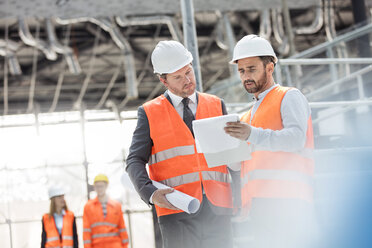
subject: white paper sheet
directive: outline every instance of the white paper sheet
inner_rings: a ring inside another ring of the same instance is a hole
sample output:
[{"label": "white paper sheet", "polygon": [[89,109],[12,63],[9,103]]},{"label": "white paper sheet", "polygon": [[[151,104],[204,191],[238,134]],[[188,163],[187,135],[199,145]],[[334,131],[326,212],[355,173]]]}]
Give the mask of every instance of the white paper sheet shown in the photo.
[{"label": "white paper sheet", "polygon": [[197,145],[198,152],[203,153],[214,153],[231,149],[239,147],[239,140],[225,133],[224,128],[227,122],[235,122],[239,120],[239,116],[236,114],[230,114],[232,115],[227,115],[209,118],[197,120],[195,120],[192,122],[195,138]]},{"label": "white paper sheet", "polygon": [[252,159],[251,158],[251,146],[248,145],[247,142],[239,141],[238,147],[231,149],[214,153],[204,153],[204,156],[206,160],[208,167],[210,168],[223,165],[226,165],[230,167],[230,163],[233,167],[231,168],[234,170],[238,170],[236,167],[236,163],[239,162]]},{"label": "white paper sheet", "polygon": [[193,127],[197,149],[198,153],[204,153],[205,158],[209,168],[223,165],[227,165],[251,159],[251,148],[248,143],[235,138],[225,133],[224,128],[227,122],[239,121],[239,117],[236,113],[231,115],[227,115],[193,121]]},{"label": "white paper sheet", "polygon": [[[184,193],[177,190],[174,190],[173,192],[166,195],[167,200],[173,205],[189,214],[197,212],[200,206],[200,204],[199,200]],[[153,185],[157,188],[159,189],[163,189],[170,188],[170,187],[161,183],[154,181],[152,181]]]}]

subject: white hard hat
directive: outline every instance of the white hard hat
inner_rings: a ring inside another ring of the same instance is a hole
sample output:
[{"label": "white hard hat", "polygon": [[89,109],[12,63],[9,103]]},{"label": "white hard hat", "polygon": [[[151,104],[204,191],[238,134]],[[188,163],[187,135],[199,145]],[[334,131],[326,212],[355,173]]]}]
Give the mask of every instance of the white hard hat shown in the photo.
[{"label": "white hard hat", "polygon": [[50,199],[54,197],[63,195],[65,194],[65,190],[61,187],[57,186],[53,186],[49,188],[48,193]]},{"label": "white hard hat", "polygon": [[274,51],[270,43],[265,39],[257,35],[251,34],[252,35],[247,35],[237,42],[236,46],[234,47],[233,58],[230,62],[230,64],[236,64],[239,59],[251,57],[262,56],[270,56],[274,57],[274,63],[277,63],[278,60]]},{"label": "white hard hat", "polygon": [[156,46],[152,54],[151,59],[155,73],[163,74],[172,73],[178,70],[191,63],[193,59],[192,54],[178,41],[171,40],[169,41],[160,41]]}]

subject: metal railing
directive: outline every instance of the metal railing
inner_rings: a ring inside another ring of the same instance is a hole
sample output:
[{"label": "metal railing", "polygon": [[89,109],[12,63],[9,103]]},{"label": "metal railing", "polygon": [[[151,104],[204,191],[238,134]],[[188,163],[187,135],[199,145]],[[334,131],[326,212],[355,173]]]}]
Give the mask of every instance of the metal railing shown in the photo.
[{"label": "metal railing", "polygon": [[[367,24],[349,32],[338,36],[329,41],[323,43],[306,50],[302,52],[296,54],[290,57],[289,60],[294,59],[300,59],[313,57],[321,54],[325,54],[327,58],[323,63],[321,58],[319,64],[328,64],[331,77],[332,81],[338,80],[340,70],[338,70],[335,64],[329,61],[326,63],[327,59],[331,60],[335,58],[335,54],[334,49],[336,48],[338,52],[336,57],[349,57],[346,51],[346,42],[354,40],[369,34],[372,32],[372,23]],[[284,67],[287,76],[287,80],[290,86],[292,81],[297,81],[297,74],[301,74],[301,67],[296,67],[296,70],[294,72],[295,80],[292,80],[289,70],[287,66]],[[350,71],[350,66],[347,62],[344,64],[346,76]],[[341,64],[340,61],[336,64]],[[356,59],[354,59],[360,61],[362,60]],[[359,61],[355,63],[360,63]],[[299,63],[299,61],[296,62]]]},{"label": "metal railing", "polygon": [[[127,227],[130,243],[130,247],[132,248],[136,248],[133,236],[133,234],[135,231],[131,218],[133,214],[141,214],[145,213],[152,214],[151,210],[150,209],[146,210],[134,210],[128,209],[124,211],[123,217],[127,216],[126,229]],[[0,222],[0,226],[3,225],[7,225],[9,229],[9,238],[10,248],[14,248],[13,239],[12,225],[17,224],[37,223],[41,223],[41,216],[43,215],[40,215],[40,219],[31,219],[17,220],[13,220],[6,218],[5,217],[5,222]],[[80,215],[74,217],[78,220],[82,220],[82,216]],[[77,229],[83,230],[83,227],[79,228]],[[82,247],[83,247],[83,244],[78,245]],[[40,229],[40,237],[41,235],[41,230],[43,229]]]},{"label": "metal railing", "polygon": [[[369,65],[342,78],[329,83],[307,94],[305,94],[308,99],[312,99],[319,95],[343,84],[344,83],[357,79],[356,87],[358,88],[359,97],[356,101],[360,104],[364,104],[365,103],[369,105],[369,100],[365,98],[365,94],[363,84],[363,75],[372,71],[372,65]],[[372,64],[372,58],[346,58],[336,59],[338,58],[328,59],[313,58],[309,59],[284,59],[280,60],[276,69],[276,78],[282,78],[280,65],[288,66],[291,65],[301,66],[302,65],[316,65],[339,64]],[[233,112],[239,113],[245,111],[250,108],[254,104],[251,102],[248,103],[237,103],[227,104],[228,107],[238,109]],[[341,102],[335,101],[328,104],[329,107],[340,106],[351,103],[350,101],[346,102]],[[230,87],[232,86],[226,83],[213,90],[214,92],[225,89],[226,87]],[[327,105],[323,103],[309,103],[311,107],[316,106],[320,106],[320,104],[324,107]],[[354,104],[350,105],[354,107],[359,107]]]},{"label": "metal railing", "polygon": [[[296,87],[298,85],[293,85],[290,74],[289,66],[295,66],[300,67],[304,65],[328,65],[332,64],[361,65],[372,64],[372,58],[310,58],[306,59],[281,59],[276,66],[275,71],[275,76],[276,82],[281,83],[283,77],[282,70],[284,69],[287,79],[287,85],[294,86]],[[370,65],[358,71],[352,73],[342,78],[337,79],[318,89],[305,96],[311,97],[325,90],[336,86],[346,81],[354,78],[358,78],[364,74],[369,73],[372,69]],[[238,77],[234,76],[225,80],[220,81],[219,85],[209,90],[208,93],[213,94],[218,94],[225,91],[227,89],[238,85],[242,82]]]},{"label": "metal railing", "polygon": [[368,34],[372,32],[372,23],[369,23],[369,24],[347,33],[339,36],[335,38],[331,41],[325,42],[319,45],[313,47],[302,52],[296,54],[290,57],[290,59],[294,59],[307,58],[312,57],[321,53],[326,52],[330,49],[344,42],[347,42],[360,37],[364,35]]}]

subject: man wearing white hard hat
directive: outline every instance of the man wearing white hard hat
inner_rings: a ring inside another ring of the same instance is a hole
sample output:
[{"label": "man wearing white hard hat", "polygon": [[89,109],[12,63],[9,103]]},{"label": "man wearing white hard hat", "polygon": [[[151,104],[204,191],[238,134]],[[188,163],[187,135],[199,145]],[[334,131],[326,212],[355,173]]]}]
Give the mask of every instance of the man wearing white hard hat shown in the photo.
[{"label": "man wearing white hard hat", "polygon": [[53,186],[49,188],[48,193],[50,200],[50,209],[49,213],[44,214],[42,221],[42,233],[41,248],[50,247],[69,247],[78,248],[78,238],[75,218],[74,214],[70,211],[68,209],[65,199],[64,200],[65,190],[61,187]]},{"label": "man wearing white hard hat", "polygon": [[109,182],[108,177],[104,174],[99,174],[95,176],[93,184],[95,192],[97,193],[97,197],[88,201],[84,207],[83,220],[83,232],[84,248],[127,248],[129,244],[128,234],[126,228],[120,203],[114,200],[110,199],[106,193]]},{"label": "man wearing white hard hat", "polygon": [[312,155],[314,146],[310,107],[305,97],[298,89],[285,87],[275,83],[272,75],[276,64],[278,60],[270,43],[266,40],[256,35],[247,35],[238,42],[234,49],[232,64],[237,64],[241,80],[246,91],[254,95],[255,103],[251,109],[243,115],[240,122],[227,123],[225,130],[229,135],[248,142],[253,150],[251,159],[242,163],[241,174],[243,214],[249,213],[251,229],[254,234],[254,247],[308,247],[314,239],[313,198],[313,183],[314,161]]},{"label": "man wearing white hard hat", "polygon": [[[208,168],[203,154],[197,153],[191,125],[192,120],[218,116],[226,114],[226,109],[222,100],[212,95],[201,93],[195,91],[196,84],[194,72],[191,64],[193,59],[191,53],[180,43],[176,41],[161,41],[156,46],[151,56],[154,71],[158,76],[160,81],[166,86],[167,90],[164,94],[146,103],[138,109],[138,122],[133,137],[126,169],[137,191],[146,203],[155,205],[162,235],[164,248],[232,247],[232,239],[230,218],[233,206],[227,166]],[[185,213],[168,202],[165,195],[171,193],[174,189],[178,190],[198,199],[201,203],[200,209],[194,214]],[[172,188],[169,189],[158,189],[152,184],[152,180],[160,182]],[[149,166],[149,176],[146,170],[147,162]]]}]

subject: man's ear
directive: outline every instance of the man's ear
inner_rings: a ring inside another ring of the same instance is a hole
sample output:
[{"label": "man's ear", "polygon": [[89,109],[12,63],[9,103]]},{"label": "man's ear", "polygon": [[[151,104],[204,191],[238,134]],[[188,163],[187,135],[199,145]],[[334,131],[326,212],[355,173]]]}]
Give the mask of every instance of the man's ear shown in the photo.
[{"label": "man's ear", "polygon": [[273,65],[275,64],[271,62],[267,64],[266,67],[267,73],[272,74],[273,74],[275,65]]},{"label": "man's ear", "polygon": [[167,80],[161,77],[159,77],[159,80],[162,82],[165,87],[169,87],[168,86]]}]

